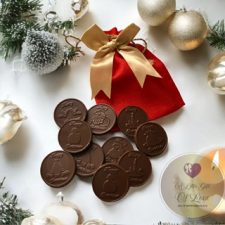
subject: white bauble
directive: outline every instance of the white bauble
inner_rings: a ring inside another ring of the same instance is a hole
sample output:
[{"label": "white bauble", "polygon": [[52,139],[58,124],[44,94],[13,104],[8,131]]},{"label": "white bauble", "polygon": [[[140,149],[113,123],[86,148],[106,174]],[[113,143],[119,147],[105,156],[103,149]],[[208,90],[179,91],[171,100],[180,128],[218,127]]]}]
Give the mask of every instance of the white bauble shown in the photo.
[{"label": "white bauble", "polygon": [[56,218],[43,216],[39,215],[37,216],[32,216],[28,218],[26,218],[22,221],[21,225],[64,225],[60,223]]},{"label": "white bauble", "polygon": [[18,106],[13,103],[9,101],[0,101],[0,144],[3,144],[7,142],[14,137],[18,130],[22,124],[23,120],[26,118],[23,112]]},{"label": "white bauble", "polygon": [[65,202],[63,201],[64,202],[50,204],[49,206],[45,207],[41,214],[43,214],[49,217],[53,217],[58,219],[57,220],[61,222],[64,225],[77,225],[82,223],[82,216],[80,211],[73,203],[69,202]]},{"label": "white bauble", "polygon": [[89,220],[84,222],[82,225],[106,225],[103,221],[96,219],[92,219],[94,220]]},{"label": "white bauble", "polygon": [[138,10],[140,15],[145,22],[151,26],[158,26],[165,22],[176,10],[176,0],[138,0]]},{"label": "white bauble", "polygon": [[87,13],[89,8],[89,4],[88,0],[73,0],[72,7],[75,14],[75,21],[80,19]]},{"label": "white bauble", "polygon": [[210,86],[216,93],[221,95],[225,95],[225,52],[219,54],[213,58],[209,65],[208,80],[208,82]]},{"label": "white bauble", "polygon": [[206,37],[208,32],[208,27],[206,22],[202,15],[199,12],[195,11],[191,11],[181,10],[176,13],[171,21],[169,25],[169,35],[171,40],[176,47],[180,50],[186,51],[195,49],[196,48],[202,44]]}]

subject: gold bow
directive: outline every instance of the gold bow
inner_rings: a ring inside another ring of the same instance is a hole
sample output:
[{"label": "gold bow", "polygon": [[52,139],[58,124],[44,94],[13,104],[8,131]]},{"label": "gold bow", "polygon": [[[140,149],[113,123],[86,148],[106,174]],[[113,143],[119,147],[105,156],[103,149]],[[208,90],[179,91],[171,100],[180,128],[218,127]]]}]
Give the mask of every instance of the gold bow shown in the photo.
[{"label": "gold bow", "polygon": [[143,53],[136,48],[129,45],[140,29],[138,26],[132,23],[126,28],[117,36],[115,38],[111,38],[104,33],[97,25],[94,25],[87,30],[80,39],[90,48],[97,52],[93,59],[91,66],[91,70],[90,79],[92,90],[92,99],[102,90],[110,99],[111,95],[112,72],[113,70],[113,62],[115,51],[117,51],[126,61],[133,72],[141,87],[143,87],[145,80],[147,75],[159,78],[162,78],[157,71],[153,67],[151,63],[143,54]]}]

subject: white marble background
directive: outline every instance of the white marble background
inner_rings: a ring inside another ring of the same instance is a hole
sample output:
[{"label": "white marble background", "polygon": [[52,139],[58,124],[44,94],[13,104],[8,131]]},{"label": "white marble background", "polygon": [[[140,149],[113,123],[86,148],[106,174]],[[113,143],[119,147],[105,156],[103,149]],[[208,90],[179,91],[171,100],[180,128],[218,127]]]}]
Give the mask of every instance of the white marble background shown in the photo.
[{"label": "white marble background", "polygon": [[[166,128],[169,138],[169,151],[161,157],[152,159],[153,173],[152,180],[143,187],[130,190],[127,196],[119,202],[112,204],[105,204],[95,197],[90,183],[77,178],[62,190],[68,200],[75,202],[81,209],[86,219],[95,218],[100,218],[109,223],[114,223],[134,225],[140,225],[155,224],[159,221],[178,222],[184,220],[168,209],[163,202],[160,195],[160,177],[167,163],[180,154],[193,152],[197,153],[210,146],[225,145],[225,97],[215,95],[207,85],[207,67],[209,60],[218,52],[204,43],[199,49],[189,52],[179,52],[169,41],[166,31],[166,27],[150,29],[139,17],[136,6],[136,0],[90,0],[90,11],[78,24],[76,33],[79,37],[91,24],[96,23],[104,29],[109,29],[116,25],[120,30],[132,22],[137,23],[142,29],[138,36],[147,39],[149,48],[166,64],[186,103],[185,109],[157,121]],[[0,177],[7,177],[6,188],[19,196],[21,206],[29,208],[35,213],[46,204],[55,200],[55,195],[58,190],[50,189],[41,179],[39,172],[41,162],[45,155],[52,151],[60,148],[57,139],[58,129],[53,120],[53,111],[57,103],[63,99],[70,97],[81,99],[89,107],[95,103],[90,100],[89,67],[93,53],[83,46],[86,56],[82,57],[69,68],[46,76],[39,76],[25,72],[16,74],[12,72],[12,63],[0,60],[0,99],[10,99],[23,108],[28,117],[19,133],[12,141],[0,147]],[[200,10],[213,25],[218,19],[224,19],[225,0],[177,0],[178,9],[184,6],[188,9]],[[60,1],[59,12],[65,18],[70,14],[68,5],[70,0]]]}]

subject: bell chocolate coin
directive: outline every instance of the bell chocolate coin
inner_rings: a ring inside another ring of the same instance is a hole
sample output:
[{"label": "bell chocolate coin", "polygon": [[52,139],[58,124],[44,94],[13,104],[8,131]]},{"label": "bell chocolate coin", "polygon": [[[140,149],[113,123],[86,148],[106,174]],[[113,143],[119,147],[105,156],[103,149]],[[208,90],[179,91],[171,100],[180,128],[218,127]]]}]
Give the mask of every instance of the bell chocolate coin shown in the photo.
[{"label": "bell chocolate coin", "polygon": [[168,140],[166,132],[163,127],[158,124],[150,122],[146,122],[138,127],[138,128],[135,135],[135,142],[139,150],[145,154],[149,156],[155,156],[159,155],[164,152],[167,146],[168,142]]},{"label": "bell chocolate coin", "polygon": [[98,169],[93,178],[92,184],[93,190],[96,196],[103,201],[108,202],[118,201],[126,195],[129,189],[128,178],[127,174],[126,173],[122,168],[115,164],[106,164],[104,165]]},{"label": "bell chocolate coin", "polygon": [[101,165],[102,167],[102,165],[104,161],[104,154],[101,147],[98,145],[94,143],[92,143],[85,151],[73,155],[75,159],[77,166],[77,170],[76,174],[79,176],[84,177],[88,177],[94,175],[94,174]]},{"label": "bell chocolate coin", "polygon": [[134,141],[134,137],[137,127],[143,123],[147,122],[148,121],[148,117],[146,113],[140,108],[135,106],[129,106],[125,108],[119,114],[117,122],[120,129],[123,133],[133,141]]},{"label": "bell chocolate coin", "polygon": [[56,106],[54,113],[54,119],[56,123],[59,127],[61,127],[67,122],[71,120],[75,120],[84,121],[86,117],[87,113],[87,110],[84,104],[80,101],[76,99],[65,99]]},{"label": "bell chocolate coin", "polygon": [[87,122],[83,121],[81,121],[71,120],[61,127],[58,136],[59,143],[63,150],[72,153],[76,153],[80,152],[84,150],[90,145],[92,138],[92,134],[91,129]]},{"label": "bell chocolate coin", "polygon": [[120,137],[113,137],[109,139],[103,144],[102,148],[104,152],[105,158],[105,162],[108,163],[117,163],[119,159],[125,152],[132,151],[133,149],[133,147],[131,143],[126,138]]},{"label": "bell chocolate coin", "polygon": [[46,184],[52,187],[57,188],[63,187],[67,185],[73,178],[75,176],[76,168],[76,164],[71,154],[68,153],[63,151],[55,151],[46,156],[41,165],[41,174],[42,178]]},{"label": "bell chocolate coin", "polygon": [[92,133],[95,134],[99,135],[104,134],[110,131],[114,126],[116,122],[116,115],[114,111],[111,106],[104,104],[98,104],[100,105],[96,105],[89,109],[88,114],[87,121],[89,124],[92,130]]},{"label": "bell chocolate coin", "polygon": [[125,170],[128,175],[129,185],[135,187],[143,185],[149,178],[152,172],[152,167],[150,161],[147,156],[146,156],[142,153],[138,151],[129,151],[131,152],[126,152],[120,159],[118,164]]}]

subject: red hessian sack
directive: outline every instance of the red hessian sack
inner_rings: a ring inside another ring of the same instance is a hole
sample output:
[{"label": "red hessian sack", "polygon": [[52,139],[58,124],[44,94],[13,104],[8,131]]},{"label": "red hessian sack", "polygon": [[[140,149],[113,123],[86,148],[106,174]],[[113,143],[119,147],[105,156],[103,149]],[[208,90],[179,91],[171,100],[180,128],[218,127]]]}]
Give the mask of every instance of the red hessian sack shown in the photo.
[{"label": "red hessian sack", "polygon": [[[148,115],[150,120],[153,120],[171,113],[181,108],[185,104],[181,96],[168,71],[163,63],[154,55],[147,49],[144,51],[145,48],[139,44],[129,43],[129,45],[143,52],[144,57],[149,60],[152,64],[153,68],[157,71],[161,78],[153,76],[146,76],[142,87],[135,76],[133,71],[124,58],[117,49],[115,49],[113,59],[112,65],[111,86],[110,95],[107,96],[106,92],[99,89],[94,96],[97,104],[103,103],[111,105],[113,107],[117,114],[124,108],[128,106],[137,106],[145,110]],[[106,31],[105,34],[115,37],[120,33],[117,29],[118,28],[114,28],[109,31]],[[84,37],[83,39],[85,44],[92,49],[97,50],[97,48],[94,49],[92,46],[88,45]],[[99,75],[99,80],[95,81],[100,83],[102,78]],[[95,39],[94,35],[92,39]],[[101,70],[97,72],[99,74]]]}]

